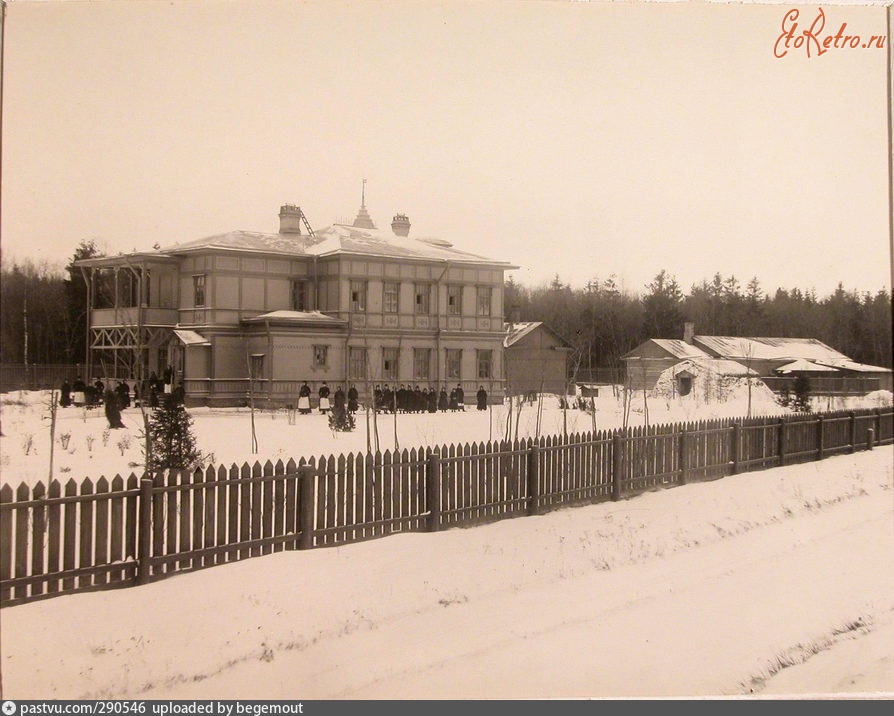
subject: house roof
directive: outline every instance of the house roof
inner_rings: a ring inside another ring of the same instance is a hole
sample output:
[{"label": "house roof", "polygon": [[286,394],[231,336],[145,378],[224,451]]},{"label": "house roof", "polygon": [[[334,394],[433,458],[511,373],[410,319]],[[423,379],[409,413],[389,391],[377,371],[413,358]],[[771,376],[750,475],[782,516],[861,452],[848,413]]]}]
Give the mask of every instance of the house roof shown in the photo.
[{"label": "house roof", "polygon": [[325,256],[345,254],[407,259],[497,265],[505,269],[518,268],[510,263],[455,249],[451,243],[440,239],[403,237],[394,234],[390,227],[383,229],[366,228],[343,224],[334,224],[314,232],[314,236],[302,234],[264,233],[239,230],[164,247],[158,252],[166,256],[197,252],[211,249],[272,253],[295,256]]},{"label": "house roof", "polygon": [[209,346],[211,342],[195,331],[175,328],[173,332],[178,339],[186,346],[201,345]]},{"label": "house roof", "polygon": [[803,359],[799,359],[787,364],[777,367],[776,372],[785,374],[790,373],[800,372],[831,373],[838,372],[836,368],[822,365]]},{"label": "house roof", "polygon": [[525,336],[529,334],[539,326],[542,325],[542,322],[517,322],[513,323],[508,323],[504,324],[507,334],[504,338],[504,347],[508,348]]},{"label": "house roof", "polygon": [[540,327],[547,331],[563,344],[561,346],[556,346],[555,349],[560,350],[566,350],[571,349],[571,344],[561,336],[542,322],[510,322],[504,324],[504,330],[506,334],[503,342],[504,348],[508,348],[517,343]]},{"label": "house roof", "polygon": [[749,368],[734,360],[723,359],[719,359],[708,357],[701,357],[687,359],[682,362],[675,365],[672,370],[676,374],[687,368],[692,368],[706,370],[719,375],[736,377],[755,376],[759,375],[757,371]]},{"label": "house roof", "polygon": [[873,373],[892,373],[892,369],[888,368],[858,363],[848,359],[842,359],[838,360],[819,361],[821,365],[827,365],[845,371]]},{"label": "house roof", "polygon": [[810,338],[737,337],[696,335],[692,338],[694,343],[717,357],[742,359],[769,360],[803,359],[817,362],[821,361],[848,360],[846,356],[818,340]]},{"label": "house roof", "polygon": [[639,353],[642,346],[650,343],[665,351],[673,357],[681,359],[692,358],[710,358],[711,356],[703,350],[682,340],[670,339],[650,339],[637,347],[620,357],[627,358],[636,357]]},{"label": "house roof", "polygon": [[342,326],[347,324],[346,320],[333,317],[318,311],[307,312],[286,310],[278,310],[243,319],[242,323],[262,323],[266,322],[282,324],[330,326]]}]

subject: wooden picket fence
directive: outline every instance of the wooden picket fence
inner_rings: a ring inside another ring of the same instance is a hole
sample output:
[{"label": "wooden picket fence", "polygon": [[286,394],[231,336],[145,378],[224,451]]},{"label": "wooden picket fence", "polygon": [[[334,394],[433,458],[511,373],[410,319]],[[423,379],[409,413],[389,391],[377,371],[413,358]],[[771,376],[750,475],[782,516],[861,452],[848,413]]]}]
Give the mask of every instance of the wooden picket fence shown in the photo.
[{"label": "wooden picket fence", "polygon": [[152,476],[60,482],[0,488],[0,607],[76,592],[143,584],[173,574],[283,551],[341,545],[403,532],[432,531],[539,513],[567,506],[627,498],[642,492],[804,461],[894,442],[894,411],[889,409],[721,420],[518,440],[325,457],[307,460],[165,472]]}]

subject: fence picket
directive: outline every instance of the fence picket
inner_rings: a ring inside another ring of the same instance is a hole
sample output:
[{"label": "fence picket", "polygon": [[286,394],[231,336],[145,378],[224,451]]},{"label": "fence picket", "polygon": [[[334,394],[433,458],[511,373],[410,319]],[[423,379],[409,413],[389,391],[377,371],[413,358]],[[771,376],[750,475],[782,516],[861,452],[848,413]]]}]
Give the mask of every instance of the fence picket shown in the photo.
[{"label": "fence picket", "polygon": [[[281,459],[274,466],[273,473],[276,478],[273,482],[273,508],[272,525],[273,535],[280,537],[285,535],[285,467]],[[285,547],[285,542],[278,541],[272,547],[273,552],[283,551]]]},{"label": "fence picket", "polygon": [[[109,564],[109,501],[107,497],[96,501],[95,530],[93,564],[97,566]],[[109,495],[109,484],[104,476],[96,484],[96,494]],[[93,581],[95,585],[103,585],[108,583],[109,577],[107,571],[95,574]],[[43,534],[41,529],[41,543]],[[42,515],[43,511],[37,510]],[[35,500],[37,495],[35,490]],[[41,573],[36,571],[32,573]]]},{"label": "fence picket", "polygon": [[[261,537],[265,539],[273,537],[274,484],[272,480],[266,479],[262,483]],[[263,478],[272,478],[274,474],[274,464],[268,459],[263,466],[262,471]],[[271,554],[274,551],[269,543],[263,545],[260,550],[261,555]]]}]

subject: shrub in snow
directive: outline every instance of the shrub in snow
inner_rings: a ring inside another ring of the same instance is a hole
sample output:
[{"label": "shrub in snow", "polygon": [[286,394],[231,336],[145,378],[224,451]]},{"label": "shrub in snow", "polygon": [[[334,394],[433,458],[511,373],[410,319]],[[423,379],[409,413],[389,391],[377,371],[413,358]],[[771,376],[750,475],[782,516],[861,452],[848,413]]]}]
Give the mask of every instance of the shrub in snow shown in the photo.
[{"label": "shrub in snow", "polygon": [[161,406],[153,412],[149,420],[149,432],[150,454],[146,457],[147,469],[151,471],[194,467],[199,462],[200,456],[192,429],[192,418],[183,405],[169,394],[164,396]]},{"label": "shrub in snow", "polygon": [[328,421],[330,429],[335,432],[350,432],[354,430],[356,426],[355,419],[351,413],[348,413],[344,407],[340,405],[335,405],[329,415]]},{"label": "shrub in snow", "polygon": [[126,451],[130,447],[131,443],[131,438],[130,434],[126,434],[116,443],[123,458]]},{"label": "shrub in snow", "polygon": [[60,434],[59,439],[61,445],[63,449],[67,450],[71,437],[71,432],[67,432]]},{"label": "shrub in snow", "polygon": [[125,427],[121,419],[120,397],[113,390],[106,390],[104,394],[104,400],[105,414],[109,424],[109,429],[119,429]]}]

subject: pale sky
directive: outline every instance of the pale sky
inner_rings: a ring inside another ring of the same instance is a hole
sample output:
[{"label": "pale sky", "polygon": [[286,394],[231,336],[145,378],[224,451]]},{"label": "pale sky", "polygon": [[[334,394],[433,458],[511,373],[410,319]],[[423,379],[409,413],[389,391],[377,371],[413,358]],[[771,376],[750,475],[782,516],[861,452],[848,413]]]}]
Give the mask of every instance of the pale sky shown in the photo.
[{"label": "pale sky", "polygon": [[[517,264],[516,280],[534,287],[556,275],[576,286],[615,274],[626,288],[637,293],[663,268],[685,289],[717,272],[746,282],[755,275],[769,293],[779,285],[830,293],[836,285],[872,291],[891,286],[886,69],[888,49],[844,47],[808,57],[804,47],[773,57],[787,10],[800,9],[798,33],[815,22],[818,5],[777,4],[498,2],[219,0],[73,2],[13,0],[7,4],[3,53],[2,247],[5,258],[66,260],[82,239],[92,239],[112,253],[195,239],[232,230],[277,231],[280,204],[299,203],[315,229],[356,215],[364,177],[367,205],[376,225],[386,227],[398,211],[410,215],[412,236],[437,236],[464,249]],[[887,32],[886,11],[881,5],[823,4],[826,24],[819,37],[835,35],[842,23],[864,43]]]}]

